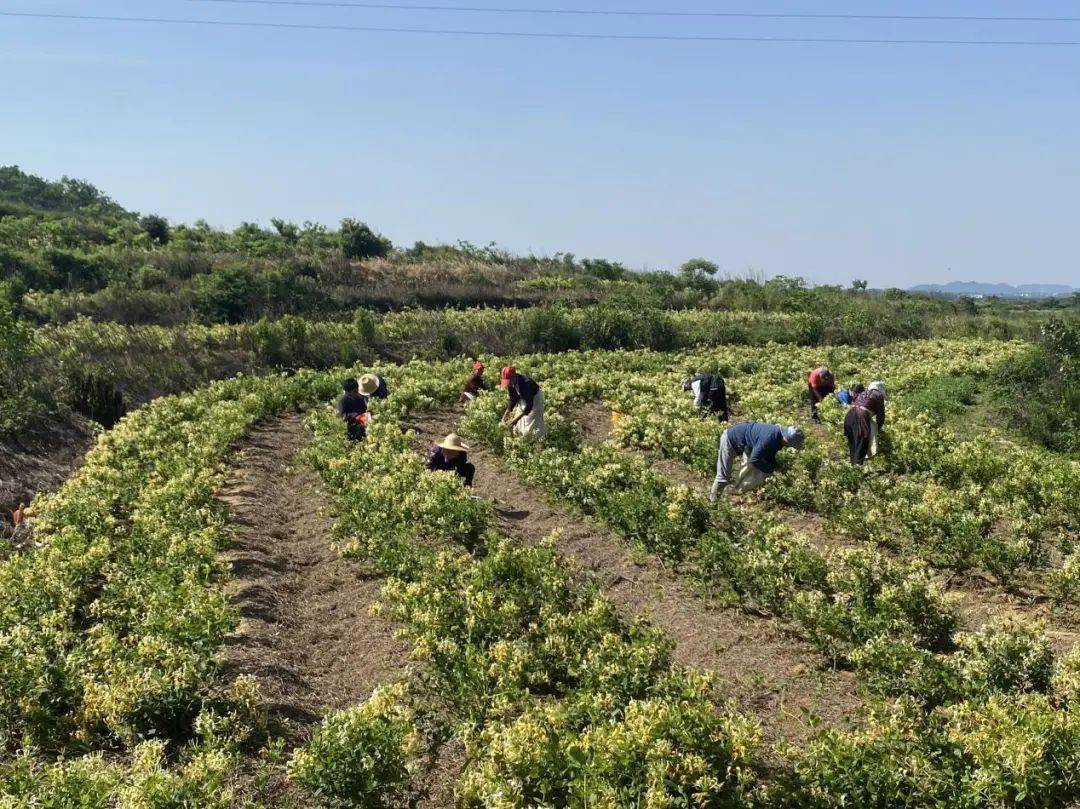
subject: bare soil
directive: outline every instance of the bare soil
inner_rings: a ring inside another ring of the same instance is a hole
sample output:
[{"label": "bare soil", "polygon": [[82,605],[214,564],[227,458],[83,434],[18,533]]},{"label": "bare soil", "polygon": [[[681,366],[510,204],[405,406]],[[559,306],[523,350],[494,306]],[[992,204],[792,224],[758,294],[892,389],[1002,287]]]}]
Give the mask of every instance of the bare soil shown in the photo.
[{"label": "bare soil", "polygon": [[75,416],[69,419],[57,422],[39,433],[0,443],[0,537],[10,537],[12,533],[11,513],[22,503],[29,505],[36,494],[55,490],[79,467],[85,454],[93,444],[94,436],[85,419]]},{"label": "bare soil", "polygon": [[[330,518],[319,508],[325,501],[318,476],[295,458],[308,440],[301,415],[293,414],[264,423],[253,430],[244,448],[234,458],[231,472],[218,497],[229,506],[235,525],[235,540],[226,554],[234,575],[230,595],[243,616],[239,628],[227,641],[223,664],[227,675],[251,674],[259,681],[268,713],[270,734],[284,739],[290,747],[305,740],[324,714],[364,702],[378,685],[400,680],[408,676],[408,645],[394,636],[394,624],[369,612],[384,581],[341,557],[332,542]],[[408,804],[419,809],[445,809],[454,805],[454,790],[464,763],[464,748],[453,738],[444,744],[432,744]],[[305,800],[286,785],[279,771],[266,797],[275,805],[292,807],[305,805]]]},{"label": "bare soil", "polygon": [[230,595],[243,616],[237,632],[228,639],[224,663],[230,675],[250,674],[259,680],[268,707],[273,731],[291,741],[303,740],[325,712],[363,703],[377,685],[400,679],[409,657],[405,643],[395,638],[393,624],[368,612],[378,596],[381,582],[340,557],[331,541],[331,520],[320,511],[321,497],[318,475],[294,459],[307,440],[301,416],[294,414],[258,425],[234,460],[232,471],[219,496],[232,512],[237,534],[227,554],[234,575]]},{"label": "bare soil", "polygon": [[[468,454],[477,467],[474,493],[493,502],[500,527],[510,538],[532,544],[558,530],[557,548],[598,582],[607,598],[629,619],[641,618],[663,630],[675,644],[674,657],[678,663],[717,673],[721,694],[761,720],[768,740],[804,741],[819,724],[848,727],[863,703],[851,673],[820,667],[821,657],[810,646],[788,634],[779,622],[711,602],[687,580],[664,568],[656,558],[635,553],[624,540],[593,520],[550,503],[542,492],[506,470],[492,453],[476,447]],[[426,447],[456,428],[460,412],[449,410],[424,415],[410,425]]]}]

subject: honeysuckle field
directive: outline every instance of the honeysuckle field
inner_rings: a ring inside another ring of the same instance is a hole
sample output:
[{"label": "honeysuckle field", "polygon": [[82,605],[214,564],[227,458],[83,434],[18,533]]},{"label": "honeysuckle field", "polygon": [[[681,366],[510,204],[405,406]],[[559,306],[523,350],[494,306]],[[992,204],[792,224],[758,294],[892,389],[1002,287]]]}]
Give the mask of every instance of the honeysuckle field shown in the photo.
[{"label": "honeysuckle field", "polygon": [[[367,442],[351,445],[329,404],[344,370],[231,380],[151,403],[102,435],[79,473],[30,509],[37,549],[0,563],[0,806],[254,806],[279,800],[247,788],[258,747],[268,748],[257,681],[222,676],[220,649],[240,618],[225,594],[231,516],[217,498],[226,463],[254,424],[287,411],[309,411],[310,442],[301,459],[319,473],[336,528],[329,541],[384,582],[379,607],[411,648],[399,679],[377,690],[368,702],[328,715],[307,743],[261,763],[285,774],[289,805],[406,806],[432,749],[455,739],[465,751],[454,800],[467,807],[1061,806],[1080,797],[1080,655],[1051,642],[1043,623],[1014,619],[972,624],[955,584],[979,576],[986,591],[1041,605],[1059,626],[1069,627],[1080,590],[1080,465],[997,432],[937,422],[916,406],[913,394],[928,379],[955,374],[988,379],[1030,349],[1020,341],[904,341],[875,349],[723,346],[684,352],[579,352],[483,359],[493,368],[510,361],[542,383],[547,402],[550,435],[538,443],[511,440],[499,423],[506,395],[496,388],[460,414],[460,432],[564,507],[586,515],[727,603],[775,616],[820,652],[819,664],[853,670],[869,706],[852,728],[823,728],[804,745],[766,743],[756,716],[717,700],[713,673],[678,666],[664,633],[622,614],[548,542],[526,547],[502,536],[490,502],[472,498],[454,477],[427,472],[402,421],[453,408],[469,361],[382,366],[393,395],[376,406]],[[802,453],[787,453],[760,495],[709,505],[706,493],[723,424],[697,416],[679,381],[705,368],[726,378],[734,418],[802,424],[809,437]],[[838,403],[824,403],[821,426],[809,424],[805,373],[825,362],[842,383],[884,379],[890,392],[882,453],[860,468],[846,461]],[[615,413],[611,436],[586,443],[575,415],[584,405]],[[686,473],[676,477],[653,460],[661,457]]]}]

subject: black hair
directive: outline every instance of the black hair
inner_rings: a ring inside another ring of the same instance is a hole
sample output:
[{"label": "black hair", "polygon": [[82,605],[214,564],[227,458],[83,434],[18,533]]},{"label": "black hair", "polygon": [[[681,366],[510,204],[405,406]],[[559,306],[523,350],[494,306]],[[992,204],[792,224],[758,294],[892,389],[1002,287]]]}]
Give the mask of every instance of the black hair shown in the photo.
[{"label": "black hair", "polygon": [[865,388],[862,383],[855,383],[852,387],[852,392],[857,395],[865,391]]},{"label": "black hair", "polygon": [[359,384],[355,378],[350,378],[343,380],[342,385],[343,390],[347,392],[355,391],[359,389]]}]

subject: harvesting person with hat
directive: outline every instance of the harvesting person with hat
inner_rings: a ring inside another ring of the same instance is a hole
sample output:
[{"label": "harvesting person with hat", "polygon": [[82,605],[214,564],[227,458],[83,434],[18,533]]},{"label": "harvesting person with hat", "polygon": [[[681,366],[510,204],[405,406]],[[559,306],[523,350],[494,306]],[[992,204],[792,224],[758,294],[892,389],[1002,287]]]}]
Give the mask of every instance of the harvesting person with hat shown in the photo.
[{"label": "harvesting person with hat", "polygon": [[819,404],[823,399],[836,390],[836,383],[834,374],[829,368],[822,366],[812,370],[808,377],[808,393],[813,419],[819,420],[817,409]]},{"label": "harvesting person with hat", "polygon": [[361,392],[361,386],[358,380],[354,378],[348,378],[342,381],[343,394],[339,399],[337,405],[337,411],[340,417],[345,421],[349,440],[354,441],[363,440],[366,436],[366,426],[370,419],[368,412],[368,397]]},{"label": "harvesting person with hat", "polygon": [[359,382],[359,392],[366,397],[384,400],[388,397],[388,388],[386,380],[380,375],[373,373],[367,373],[360,377]]},{"label": "harvesting person with hat", "polygon": [[467,454],[469,447],[461,442],[457,434],[451,433],[430,449],[425,465],[428,470],[451,472],[461,478],[466,487],[472,487],[475,472],[475,465],[469,462]]},{"label": "harvesting person with hat", "polygon": [[473,401],[478,396],[480,391],[487,389],[487,384],[484,378],[485,366],[483,362],[477,361],[473,365],[471,374],[465,383],[459,401],[466,404]]},{"label": "harvesting person with hat", "polygon": [[702,370],[696,375],[683,381],[683,391],[692,391],[694,395],[694,406],[699,413],[715,415],[720,421],[727,421],[729,417],[725,381],[721,376]]},{"label": "harvesting person with hat", "polygon": [[[733,493],[747,492],[760,488],[777,467],[777,455],[782,448],[789,447],[798,450],[803,447],[805,438],[802,430],[796,427],[782,427],[778,425],[752,421],[737,424],[724,430],[720,438],[717,462],[717,473],[710,494],[710,502],[715,502],[723,490]],[[741,455],[742,465],[736,474],[732,475],[734,460]]]},{"label": "harvesting person with hat", "polygon": [[529,377],[517,371],[514,366],[505,366],[501,371],[500,386],[508,391],[508,404],[502,420],[514,433],[523,437],[543,437],[546,433],[546,427],[544,423],[544,397],[539,385]]},{"label": "harvesting person with hat", "polygon": [[844,425],[844,432],[849,451],[849,457],[852,464],[860,465],[869,457],[874,457],[878,451],[878,435],[885,423],[885,398],[886,388],[882,381],[873,381],[855,400],[845,416]]}]

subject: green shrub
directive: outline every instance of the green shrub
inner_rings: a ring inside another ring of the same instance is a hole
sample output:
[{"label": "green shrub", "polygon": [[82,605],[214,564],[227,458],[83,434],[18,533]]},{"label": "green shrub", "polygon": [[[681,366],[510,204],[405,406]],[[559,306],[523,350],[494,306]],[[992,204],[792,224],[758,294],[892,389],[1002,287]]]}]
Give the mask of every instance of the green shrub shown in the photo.
[{"label": "green shrub", "polygon": [[294,752],[288,766],[288,778],[312,798],[332,805],[361,807],[365,809],[393,805],[409,786],[413,774],[417,771],[422,744],[413,711],[404,704],[405,690],[403,686],[382,686],[364,704],[331,714],[322,723],[308,743]]},{"label": "green shrub", "polygon": [[543,352],[556,352],[577,349],[581,344],[581,336],[564,311],[558,308],[531,308],[525,314],[521,332],[524,350]]},{"label": "green shrub", "polygon": [[261,280],[256,272],[246,265],[235,264],[216,268],[208,274],[198,278],[195,288],[195,308],[206,319],[212,322],[237,323],[244,319],[250,307],[260,293],[262,286]]},{"label": "green shrub", "polygon": [[960,376],[940,376],[927,379],[921,387],[906,394],[905,403],[914,408],[925,412],[937,419],[942,419],[962,413],[965,407],[974,403],[977,392],[977,385],[971,378]]},{"label": "green shrub", "polygon": [[348,218],[341,221],[340,235],[342,252],[345,257],[352,259],[362,259],[384,257],[390,253],[393,247],[391,241],[376,233],[365,223]]}]

